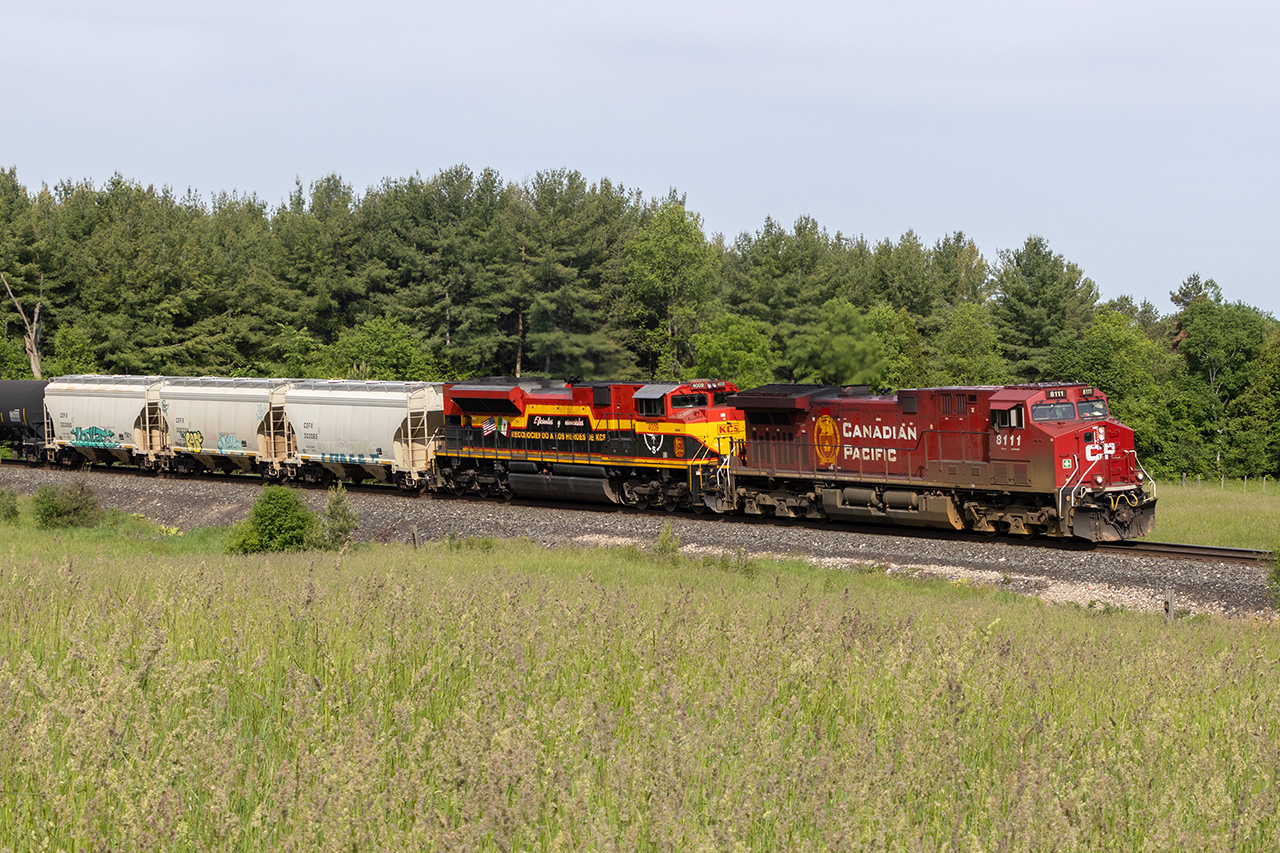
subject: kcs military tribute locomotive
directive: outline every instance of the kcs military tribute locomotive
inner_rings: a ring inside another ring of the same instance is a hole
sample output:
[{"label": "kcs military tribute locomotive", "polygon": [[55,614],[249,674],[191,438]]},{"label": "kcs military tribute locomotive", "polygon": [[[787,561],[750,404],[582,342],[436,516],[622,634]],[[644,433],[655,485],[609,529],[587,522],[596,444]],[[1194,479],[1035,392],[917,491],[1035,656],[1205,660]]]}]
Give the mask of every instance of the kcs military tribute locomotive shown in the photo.
[{"label": "kcs military tribute locomotive", "polygon": [[376,480],[408,490],[536,498],[576,498],[631,506],[856,521],[1107,541],[1147,535],[1153,528],[1155,500],[1134,450],[1132,430],[1110,417],[1105,395],[1081,383],[915,389],[874,396],[863,386],[770,385],[745,391],[717,379],[682,383],[578,382],[501,378],[438,383],[148,377],[72,376],[46,383],[0,382],[0,436],[21,456],[69,465],[123,463],[155,471],[256,473],[283,481]]}]

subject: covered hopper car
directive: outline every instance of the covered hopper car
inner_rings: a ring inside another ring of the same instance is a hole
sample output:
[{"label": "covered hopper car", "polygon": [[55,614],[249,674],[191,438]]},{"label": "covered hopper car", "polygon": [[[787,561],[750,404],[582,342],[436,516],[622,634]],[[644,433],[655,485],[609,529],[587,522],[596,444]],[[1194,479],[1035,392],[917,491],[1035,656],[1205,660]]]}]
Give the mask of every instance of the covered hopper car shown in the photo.
[{"label": "covered hopper car", "polygon": [[431,480],[433,439],[442,427],[441,383],[190,377],[88,376],[59,377],[42,389],[48,423],[44,430],[43,451],[49,459],[72,467],[87,463],[136,465],[144,469],[190,474],[208,471],[258,473],[270,479],[321,482],[369,479],[415,489],[427,488]]}]

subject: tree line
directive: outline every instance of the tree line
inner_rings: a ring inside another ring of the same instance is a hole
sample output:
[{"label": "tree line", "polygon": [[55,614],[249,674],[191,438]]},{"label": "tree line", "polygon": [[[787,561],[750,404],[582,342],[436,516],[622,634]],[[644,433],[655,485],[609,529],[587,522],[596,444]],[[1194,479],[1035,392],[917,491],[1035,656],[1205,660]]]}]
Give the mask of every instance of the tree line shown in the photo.
[{"label": "tree line", "polygon": [[252,195],[220,193],[209,199],[139,185],[117,175],[100,187],[68,181],[29,192],[13,169],[0,170],[0,267],[6,286],[0,377],[81,373],[437,379],[489,375],[667,379],[714,375],[746,387],[772,382],[868,383],[885,390],[932,385],[1080,380],[1108,392],[1116,416],[1133,426],[1147,467],[1162,473],[1253,475],[1280,472],[1280,325],[1265,311],[1225,299],[1217,283],[1193,273],[1171,290],[1169,311],[1125,297],[1102,302],[1096,284],[1038,235],[989,259],[959,230],[929,245],[913,232],[879,242],[828,230],[807,216],[788,227],[772,220],[731,240],[704,233],[700,219],[675,192],[657,199],[605,179],[591,183],[575,170],[548,170],[518,183],[460,165],[429,177],[389,179],[359,195],[336,174],[296,188],[274,208]]}]

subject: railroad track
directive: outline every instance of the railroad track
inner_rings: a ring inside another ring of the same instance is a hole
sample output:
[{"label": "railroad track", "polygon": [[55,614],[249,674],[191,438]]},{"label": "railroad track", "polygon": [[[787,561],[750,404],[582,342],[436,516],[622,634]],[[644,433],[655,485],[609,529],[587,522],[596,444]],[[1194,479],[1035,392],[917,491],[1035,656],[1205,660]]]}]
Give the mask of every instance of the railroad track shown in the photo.
[{"label": "railroad track", "polygon": [[1101,552],[1134,555],[1138,556],[1239,564],[1254,564],[1270,561],[1273,556],[1272,551],[1138,540],[1127,540],[1122,542],[1096,543],[1094,549]]},{"label": "railroad track", "polygon": [[[1077,539],[1030,539],[1022,537],[996,537],[964,531],[848,523],[826,520],[780,519],[769,516],[741,516],[683,512],[672,513],[664,510],[572,501],[547,501],[510,498],[505,503],[533,508],[554,508],[577,512],[616,513],[714,523],[753,525],[777,525],[818,530],[835,529],[860,533],[865,535],[980,543],[993,542],[1068,551],[1104,553],[1206,562],[1254,565],[1272,560],[1272,551],[1135,540],[1105,543],[1092,543]],[[197,480],[222,479],[245,483],[259,483],[264,481],[258,474],[237,473],[229,475],[160,475],[160,479]],[[347,484],[348,492],[417,498],[419,494],[401,492],[391,484]],[[138,476],[148,479],[156,479],[155,475],[127,466],[93,466],[94,475]],[[492,505],[496,499],[469,494],[457,496],[446,493],[428,493],[421,497],[433,500],[447,500]],[[39,468],[44,466],[11,459],[0,460],[4,466]],[[324,489],[320,484],[296,483],[299,488]]]}]

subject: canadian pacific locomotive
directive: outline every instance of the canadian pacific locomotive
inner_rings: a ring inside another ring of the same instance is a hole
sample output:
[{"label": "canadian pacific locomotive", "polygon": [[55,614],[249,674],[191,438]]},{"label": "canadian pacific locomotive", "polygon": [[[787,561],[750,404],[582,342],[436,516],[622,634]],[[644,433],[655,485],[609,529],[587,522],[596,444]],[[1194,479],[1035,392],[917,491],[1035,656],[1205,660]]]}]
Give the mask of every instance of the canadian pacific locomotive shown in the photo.
[{"label": "canadian pacific locomotive", "polygon": [[46,383],[0,383],[0,436],[21,455],[68,465],[125,463],[160,472],[257,472],[270,479],[316,481],[373,479],[411,490],[538,498],[573,498],[643,507],[855,521],[1106,541],[1146,535],[1153,529],[1155,500],[1134,450],[1132,430],[1110,417],[1105,395],[1083,384],[1055,384],[914,389],[874,396],[864,387],[770,385],[745,391],[717,379],[681,383],[581,382],[497,378],[451,383],[408,383],[263,379],[73,376]]}]

